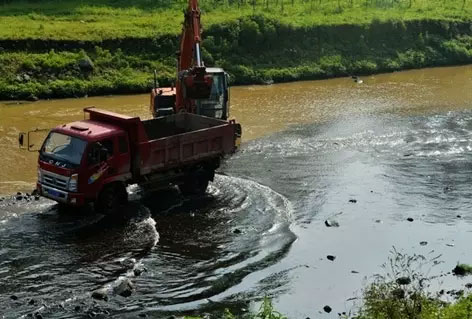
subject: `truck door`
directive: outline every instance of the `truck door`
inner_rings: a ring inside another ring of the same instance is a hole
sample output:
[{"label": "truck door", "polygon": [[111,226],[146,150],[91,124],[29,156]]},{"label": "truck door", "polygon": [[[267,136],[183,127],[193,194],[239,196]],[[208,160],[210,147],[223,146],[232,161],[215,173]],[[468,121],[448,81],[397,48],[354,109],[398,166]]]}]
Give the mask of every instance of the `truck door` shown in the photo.
[{"label": "truck door", "polygon": [[[116,144],[114,141],[115,138],[109,138],[92,143],[88,146],[86,156],[86,170],[84,184],[86,184],[87,189],[87,193],[96,194],[100,191],[104,180],[108,177],[117,174],[117,167]],[[104,149],[106,149],[106,154],[104,153]]]}]

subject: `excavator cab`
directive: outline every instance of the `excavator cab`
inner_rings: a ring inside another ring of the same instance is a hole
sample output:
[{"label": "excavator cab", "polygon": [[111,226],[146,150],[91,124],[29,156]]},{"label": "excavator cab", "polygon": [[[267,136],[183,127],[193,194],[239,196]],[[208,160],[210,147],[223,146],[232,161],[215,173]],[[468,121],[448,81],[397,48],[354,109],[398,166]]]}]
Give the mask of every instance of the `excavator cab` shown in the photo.
[{"label": "excavator cab", "polygon": [[212,79],[212,83],[211,90],[209,97],[205,99],[200,99],[196,100],[196,112],[197,114],[213,118],[226,120],[229,116],[229,76],[223,69],[219,68],[206,68],[207,74],[211,75]]},{"label": "excavator cab", "polygon": [[[208,67],[206,71],[207,76],[211,77],[211,89],[209,94],[205,93],[206,98],[195,99],[195,113],[201,115],[218,119],[227,120],[229,116],[229,75],[221,68],[214,68]],[[154,117],[167,116],[175,113],[176,91],[175,87],[169,88],[154,88],[151,95],[151,112]]]}]

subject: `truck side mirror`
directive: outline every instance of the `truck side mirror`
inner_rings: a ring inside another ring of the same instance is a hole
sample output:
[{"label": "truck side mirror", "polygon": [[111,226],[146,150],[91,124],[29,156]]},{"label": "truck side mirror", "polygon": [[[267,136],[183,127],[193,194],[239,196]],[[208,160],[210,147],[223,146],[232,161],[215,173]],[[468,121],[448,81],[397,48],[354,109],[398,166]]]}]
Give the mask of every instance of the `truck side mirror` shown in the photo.
[{"label": "truck side mirror", "polygon": [[24,145],[25,133],[19,133],[18,142],[21,149]]}]

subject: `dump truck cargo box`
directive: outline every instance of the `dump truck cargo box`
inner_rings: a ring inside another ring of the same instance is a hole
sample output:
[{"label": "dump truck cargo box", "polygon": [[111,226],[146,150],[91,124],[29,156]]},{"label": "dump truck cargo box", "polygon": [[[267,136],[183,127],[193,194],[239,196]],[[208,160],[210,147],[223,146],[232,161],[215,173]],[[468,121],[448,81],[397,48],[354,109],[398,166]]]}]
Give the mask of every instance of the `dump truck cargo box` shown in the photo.
[{"label": "dump truck cargo box", "polygon": [[188,166],[198,162],[232,153],[236,150],[240,133],[240,126],[233,121],[226,121],[188,113],[181,113],[173,115],[144,121],[141,122],[145,132],[149,140],[139,143],[140,165],[140,174],[145,175],[182,166]]}]

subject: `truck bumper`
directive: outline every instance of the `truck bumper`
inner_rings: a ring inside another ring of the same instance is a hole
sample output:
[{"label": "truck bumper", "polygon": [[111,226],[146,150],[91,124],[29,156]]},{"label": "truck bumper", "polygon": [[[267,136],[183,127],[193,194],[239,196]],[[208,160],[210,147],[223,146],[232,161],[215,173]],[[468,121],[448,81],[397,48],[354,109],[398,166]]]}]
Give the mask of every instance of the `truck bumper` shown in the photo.
[{"label": "truck bumper", "polygon": [[58,202],[73,206],[81,206],[86,203],[84,194],[79,193],[75,193],[69,192],[62,190],[46,185],[37,182],[37,190],[40,195]]}]

